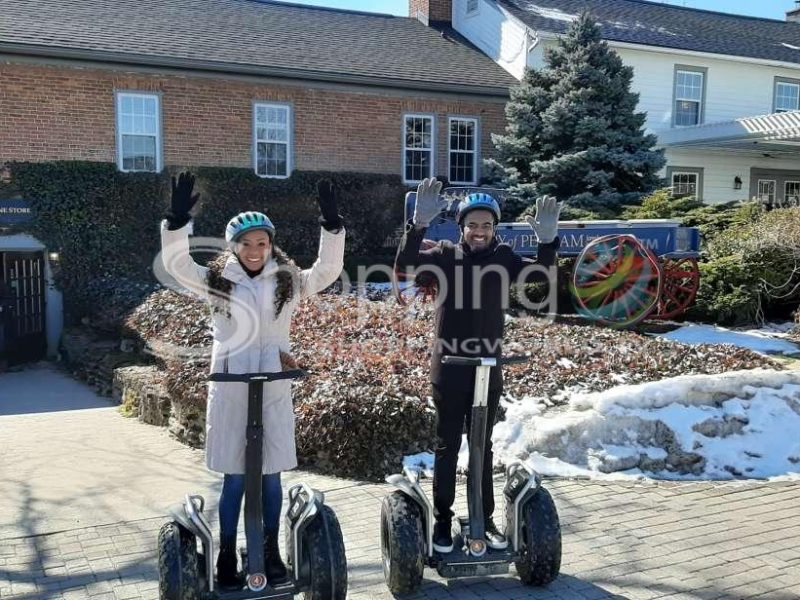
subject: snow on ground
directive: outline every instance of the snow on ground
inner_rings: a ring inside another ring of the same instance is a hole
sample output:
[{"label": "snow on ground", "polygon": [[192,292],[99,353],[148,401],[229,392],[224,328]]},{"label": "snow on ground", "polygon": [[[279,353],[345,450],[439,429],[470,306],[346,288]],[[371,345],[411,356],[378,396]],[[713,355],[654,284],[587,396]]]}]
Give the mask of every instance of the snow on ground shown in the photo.
[{"label": "snow on ground", "polygon": [[690,324],[660,336],[663,339],[689,344],[730,344],[748,349],[763,354],[773,355],[800,356],[800,346],[784,339],[786,332],[791,328],[784,324],[770,325],[761,329],[741,331],[737,331],[709,325]]},{"label": "snow on ground", "polygon": [[[775,478],[800,480],[800,372],[758,369],[714,375],[682,376],[651,383],[618,386],[603,392],[571,395],[567,408],[548,408],[537,398],[504,401],[507,418],[495,426],[493,440],[495,464],[500,465],[516,461],[527,461],[543,475],[584,476],[596,478],[719,479]],[[434,462],[431,454],[406,458],[406,464],[420,465],[429,470]],[[466,468],[468,456],[465,438],[459,458],[459,467]]]}]

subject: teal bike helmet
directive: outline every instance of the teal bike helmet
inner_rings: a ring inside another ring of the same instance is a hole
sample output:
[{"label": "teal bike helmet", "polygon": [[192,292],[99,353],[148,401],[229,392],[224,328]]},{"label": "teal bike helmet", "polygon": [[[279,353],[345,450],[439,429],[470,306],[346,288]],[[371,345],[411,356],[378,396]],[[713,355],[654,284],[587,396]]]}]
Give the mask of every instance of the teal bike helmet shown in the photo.
[{"label": "teal bike helmet", "polygon": [[470,194],[461,201],[458,206],[456,218],[458,224],[461,225],[464,218],[468,213],[474,210],[486,210],[492,213],[496,224],[500,221],[501,214],[499,205],[495,199],[489,194],[479,192]]},{"label": "teal bike helmet", "polygon": [[239,214],[235,216],[228,222],[225,233],[225,239],[229,244],[238,242],[242,235],[248,232],[258,230],[262,230],[267,232],[271,240],[275,234],[275,227],[269,218],[261,212],[247,211]]}]

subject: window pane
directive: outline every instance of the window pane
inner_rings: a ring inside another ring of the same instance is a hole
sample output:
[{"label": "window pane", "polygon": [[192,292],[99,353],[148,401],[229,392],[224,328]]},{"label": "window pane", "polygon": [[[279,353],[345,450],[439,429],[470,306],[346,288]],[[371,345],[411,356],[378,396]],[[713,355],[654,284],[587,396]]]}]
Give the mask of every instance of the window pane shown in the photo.
[{"label": "window pane", "polygon": [[693,100],[698,102],[702,101],[703,74],[698,72],[677,71],[676,76],[676,99],[687,100]]},{"label": "window pane", "polygon": [[476,178],[475,167],[475,121],[463,119],[452,119],[450,123],[449,148],[450,169],[449,178],[453,183],[474,183]]},{"label": "window pane", "polygon": [[262,175],[267,175],[267,144],[263,143],[257,143],[256,170],[257,174]]},{"label": "window pane", "polygon": [[289,115],[289,108],[280,106],[256,105],[255,109],[256,165],[256,173],[260,175],[284,177],[288,175],[288,163],[290,134]]},{"label": "window pane", "polygon": [[450,181],[458,183],[470,183],[474,181],[474,155],[471,153],[456,152],[451,153],[450,170]]},{"label": "window pane", "polygon": [[419,181],[430,176],[430,151],[408,150],[405,152],[406,158],[406,169],[405,178],[409,181]]},{"label": "window pane", "polygon": [[786,181],[784,185],[784,201],[787,205],[796,206],[800,205],[800,181]]},{"label": "window pane", "polygon": [[672,178],[673,195],[676,196],[697,195],[697,174],[693,173],[673,173]]},{"label": "window pane", "polygon": [[676,101],[675,114],[675,124],[679,126],[696,125],[699,123],[699,113],[700,105],[698,102],[684,101]]},{"label": "window pane", "polygon": [[406,148],[423,148],[428,149],[432,148],[432,119],[423,117],[406,117],[406,131],[405,140]]},{"label": "window pane", "polygon": [[154,136],[122,135],[122,166],[124,170],[147,171],[156,171],[156,140]]},{"label": "window pane", "polygon": [[779,82],[776,87],[776,111],[789,111],[796,110],[800,107],[798,101],[800,98],[800,85],[781,82]]}]

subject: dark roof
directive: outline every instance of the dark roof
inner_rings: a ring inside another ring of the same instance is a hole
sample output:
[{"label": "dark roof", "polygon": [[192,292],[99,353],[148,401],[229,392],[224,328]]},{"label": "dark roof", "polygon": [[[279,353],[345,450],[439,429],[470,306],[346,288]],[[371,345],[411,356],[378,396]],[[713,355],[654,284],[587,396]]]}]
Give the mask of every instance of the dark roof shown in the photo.
[{"label": "dark roof", "polygon": [[431,86],[438,90],[466,93],[507,94],[507,88],[517,80],[451,29],[440,31],[409,18],[254,0],[0,0],[0,52],[8,52],[153,65],[250,73],[280,77],[375,84],[421,89]]},{"label": "dark roof", "polygon": [[711,53],[800,63],[800,23],[730,14],[663,4],[644,0],[497,0],[500,4],[533,29],[561,33],[565,32],[569,24],[568,16],[577,15],[586,9],[601,24],[604,39],[630,43]]}]

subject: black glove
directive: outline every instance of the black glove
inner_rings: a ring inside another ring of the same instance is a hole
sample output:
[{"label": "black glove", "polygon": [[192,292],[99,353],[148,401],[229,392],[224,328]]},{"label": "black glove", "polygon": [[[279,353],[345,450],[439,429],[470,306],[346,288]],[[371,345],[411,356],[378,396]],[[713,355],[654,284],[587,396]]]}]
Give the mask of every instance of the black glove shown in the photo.
[{"label": "black glove", "polygon": [[192,194],[195,178],[189,171],[180,173],[178,179],[172,176],[172,190],[170,211],[166,215],[169,230],[176,230],[186,225],[191,218],[190,212],[199,199],[199,194]]},{"label": "black glove", "polygon": [[336,189],[331,181],[327,179],[323,179],[318,182],[318,201],[321,215],[319,221],[322,226],[329,231],[334,231],[342,228],[344,223],[342,218],[338,213],[336,193]]}]

